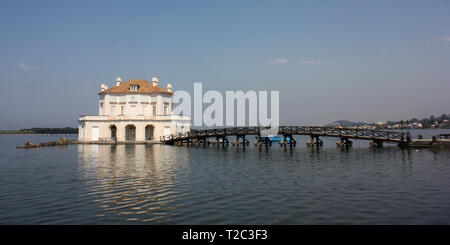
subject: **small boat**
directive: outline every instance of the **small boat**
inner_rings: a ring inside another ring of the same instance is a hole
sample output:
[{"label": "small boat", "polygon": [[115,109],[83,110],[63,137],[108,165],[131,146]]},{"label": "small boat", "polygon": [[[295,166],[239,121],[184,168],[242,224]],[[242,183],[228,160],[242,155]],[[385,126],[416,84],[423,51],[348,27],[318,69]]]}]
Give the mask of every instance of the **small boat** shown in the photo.
[{"label": "small boat", "polygon": [[[269,140],[272,142],[281,142],[283,140],[283,136],[277,135],[268,135],[268,137],[262,137],[260,138],[264,141],[268,139]],[[286,138],[286,142],[290,142],[290,138]],[[256,139],[258,138],[256,135]]]}]

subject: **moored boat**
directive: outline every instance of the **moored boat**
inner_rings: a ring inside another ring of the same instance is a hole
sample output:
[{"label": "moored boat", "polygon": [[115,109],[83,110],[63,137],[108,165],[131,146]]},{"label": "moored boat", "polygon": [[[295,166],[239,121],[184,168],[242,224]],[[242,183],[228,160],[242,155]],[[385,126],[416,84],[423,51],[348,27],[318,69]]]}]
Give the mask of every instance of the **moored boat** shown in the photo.
[{"label": "moored boat", "polygon": [[[266,137],[261,137],[261,138],[263,141],[268,140],[272,142],[281,142],[283,140],[283,136],[279,135],[269,135]],[[287,137],[286,140],[286,142],[290,142],[290,138]],[[258,139],[258,136],[256,136],[256,139]]]}]

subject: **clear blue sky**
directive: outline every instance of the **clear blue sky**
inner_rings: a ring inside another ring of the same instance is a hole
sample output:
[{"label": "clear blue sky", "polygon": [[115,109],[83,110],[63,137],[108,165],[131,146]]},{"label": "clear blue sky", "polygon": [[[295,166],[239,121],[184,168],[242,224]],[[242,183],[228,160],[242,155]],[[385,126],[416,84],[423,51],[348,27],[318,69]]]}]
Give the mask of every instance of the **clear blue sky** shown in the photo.
[{"label": "clear blue sky", "polygon": [[340,119],[360,121],[376,121],[418,118],[450,112],[450,2],[442,0],[416,1],[169,1],[2,1],[0,7],[0,128],[7,129],[43,126],[75,126],[78,115],[96,113],[100,84],[113,85],[115,77],[119,76],[123,79],[159,77],[162,84],[172,82],[174,89],[193,90],[193,82],[202,81],[205,89],[228,90],[279,90],[281,97],[281,124],[323,124]]}]

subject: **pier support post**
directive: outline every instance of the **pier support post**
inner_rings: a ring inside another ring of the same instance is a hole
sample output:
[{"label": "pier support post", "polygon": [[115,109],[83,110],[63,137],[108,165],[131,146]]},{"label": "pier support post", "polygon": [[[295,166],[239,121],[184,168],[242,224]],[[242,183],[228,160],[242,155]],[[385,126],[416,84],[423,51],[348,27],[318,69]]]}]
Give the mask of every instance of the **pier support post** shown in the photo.
[{"label": "pier support post", "polygon": [[260,145],[261,143],[261,136],[258,135],[258,137],[256,141],[255,140],[254,145]]},{"label": "pier support post", "polygon": [[[241,144],[240,139],[241,137],[242,139],[242,143],[244,146],[249,144],[249,141],[245,139],[245,135],[239,136],[241,135],[236,135],[234,140],[232,141],[232,145],[239,145]],[[228,142],[227,143],[228,145]]]},{"label": "pier support post", "polygon": [[320,136],[316,136],[316,144],[320,146],[322,146],[323,145],[323,141],[318,137]]},{"label": "pier support post", "polygon": [[344,137],[340,136],[340,140],[335,144],[339,147],[340,147],[344,146],[348,148],[348,147],[352,146],[352,141],[350,140],[346,137]]},{"label": "pier support post", "polygon": [[[305,144],[308,146],[312,146],[314,145],[321,146],[323,145],[323,141],[319,138],[319,135],[310,135],[310,140]],[[314,141],[315,139],[315,143]]]},{"label": "pier support post", "polygon": [[283,135],[283,137],[280,143],[279,142],[280,146],[284,146],[282,145],[286,146],[286,141],[287,141],[286,137],[287,139],[286,135]]},{"label": "pier support post", "polygon": [[288,138],[289,140],[289,145],[292,146],[296,146],[296,141],[291,134],[287,134],[289,135],[283,135],[283,138],[281,142],[280,141],[280,145],[282,145],[286,146],[288,143]]},{"label": "pier support post", "polygon": [[292,143],[294,147],[295,145],[296,147],[296,143],[297,143],[295,139],[294,139],[292,135],[289,135],[290,143]]},{"label": "pier support post", "polygon": [[217,145],[218,147],[220,143],[220,142],[219,138],[220,139],[216,134],[216,140],[213,144]]},{"label": "pier support post", "polygon": [[370,141],[370,146],[373,147],[381,148],[383,145],[383,141],[378,139],[372,139],[371,143]]},{"label": "pier support post", "polygon": [[222,139],[222,143],[224,146],[224,144],[228,145],[229,144],[229,140],[228,140],[227,136],[224,136]]},{"label": "pier support post", "polygon": [[236,135],[234,140],[232,141],[232,145],[239,145],[240,144],[239,140],[239,136],[237,135]]}]

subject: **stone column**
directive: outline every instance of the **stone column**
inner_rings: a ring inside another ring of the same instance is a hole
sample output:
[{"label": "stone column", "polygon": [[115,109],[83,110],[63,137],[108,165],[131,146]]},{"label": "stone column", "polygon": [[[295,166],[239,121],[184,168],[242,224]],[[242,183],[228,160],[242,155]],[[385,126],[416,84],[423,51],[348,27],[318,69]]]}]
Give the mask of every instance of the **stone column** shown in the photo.
[{"label": "stone column", "polygon": [[124,142],[125,140],[125,130],[126,124],[124,123],[118,123],[117,126],[117,142]]},{"label": "stone column", "polygon": [[144,123],[140,122],[134,124],[136,128],[136,142],[141,142],[145,141],[145,128]]}]

